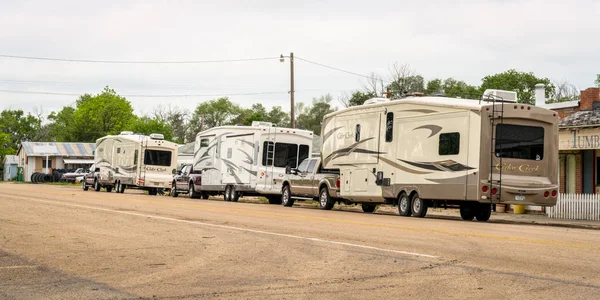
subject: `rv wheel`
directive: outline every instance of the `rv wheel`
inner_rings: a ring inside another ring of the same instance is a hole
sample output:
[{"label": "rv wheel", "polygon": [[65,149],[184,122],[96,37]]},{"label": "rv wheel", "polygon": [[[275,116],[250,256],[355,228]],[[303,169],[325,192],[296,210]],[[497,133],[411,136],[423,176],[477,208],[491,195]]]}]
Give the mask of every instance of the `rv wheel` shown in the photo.
[{"label": "rv wheel", "polygon": [[411,214],[411,202],[409,196],[404,193],[402,193],[399,198],[398,203],[398,208],[400,217],[401,216],[410,216]]},{"label": "rv wheel", "polygon": [[234,202],[238,202],[240,195],[240,193],[236,191],[234,187],[232,185],[230,188],[230,201]]},{"label": "rv wheel", "polygon": [[372,204],[363,203],[362,206],[362,208],[363,212],[368,213],[373,213],[376,209],[376,205]]},{"label": "rv wheel", "polygon": [[99,192],[101,187],[100,186],[100,185],[97,179],[94,182],[94,190],[97,192]]},{"label": "rv wheel", "polygon": [[475,208],[477,207],[470,202],[461,202],[460,207],[460,214],[462,219],[466,221],[470,221],[474,219],[475,215]]},{"label": "rv wheel", "polygon": [[488,221],[491,215],[491,204],[487,203],[479,203],[477,208],[477,212],[475,216],[477,220],[478,221],[483,222]]},{"label": "rv wheel", "polygon": [[224,201],[230,201],[231,197],[230,199],[230,186],[226,186],[225,189],[223,196],[224,194]]},{"label": "rv wheel", "polygon": [[289,207],[293,206],[294,202],[294,199],[291,198],[291,194],[290,187],[289,185],[286,185],[283,187],[281,201],[283,206]]},{"label": "rv wheel", "polygon": [[118,181],[119,186],[117,190],[117,193],[124,193],[125,189],[126,186],[119,181],[119,183]]},{"label": "rv wheel", "polygon": [[427,205],[424,200],[420,199],[420,198],[417,193],[413,196],[411,208],[412,210],[412,216],[414,217],[418,217],[420,218],[425,217],[428,208]]},{"label": "rv wheel", "polygon": [[325,210],[330,210],[334,207],[335,203],[331,198],[328,191],[327,187],[323,187],[320,191],[319,198],[319,205],[320,209]]}]

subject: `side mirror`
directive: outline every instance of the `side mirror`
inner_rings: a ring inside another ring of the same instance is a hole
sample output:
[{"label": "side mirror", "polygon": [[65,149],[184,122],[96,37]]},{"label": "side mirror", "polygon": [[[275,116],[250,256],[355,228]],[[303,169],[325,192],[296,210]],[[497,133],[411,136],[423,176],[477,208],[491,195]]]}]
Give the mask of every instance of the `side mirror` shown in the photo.
[{"label": "side mirror", "polygon": [[172,172],[173,175],[179,174],[180,173],[176,170],[178,169],[173,169]]},{"label": "side mirror", "polygon": [[291,174],[297,175],[298,174],[298,170],[296,168],[292,168],[291,170]]}]

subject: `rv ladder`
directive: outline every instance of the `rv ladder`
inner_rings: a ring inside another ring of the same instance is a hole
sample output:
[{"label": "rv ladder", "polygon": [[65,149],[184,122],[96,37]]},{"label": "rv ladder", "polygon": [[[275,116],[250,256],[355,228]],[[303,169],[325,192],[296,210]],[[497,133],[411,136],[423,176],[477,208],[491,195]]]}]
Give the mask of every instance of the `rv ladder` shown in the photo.
[{"label": "rv ladder", "polygon": [[[503,167],[502,162],[502,157],[503,155],[501,151],[498,156],[498,166],[499,173],[498,180],[494,180],[493,174],[495,169],[494,160],[497,151],[496,151],[495,147],[497,139],[497,128],[496,119],[499,119],[499,124],[502,126],[503,122],[504,102],[502,98],[497,96],[488,95],[492,101],[492,113],[490,117],[490,128],[491,132],[490,147],[490,173],[488,183],[490,184],[489,195],[490,202],[493,203],[494,194],[492,194],[493,187],[494,183],[498,185],[497,195],[497,199],[501,199],[502,191],[502,171]],[[499,97],[500,107],[499,111],[496,108],[496,101]],[[502,152],[502,145],[499,145],[499,147]],[[499,139],[500,143],[503,141]]]}]

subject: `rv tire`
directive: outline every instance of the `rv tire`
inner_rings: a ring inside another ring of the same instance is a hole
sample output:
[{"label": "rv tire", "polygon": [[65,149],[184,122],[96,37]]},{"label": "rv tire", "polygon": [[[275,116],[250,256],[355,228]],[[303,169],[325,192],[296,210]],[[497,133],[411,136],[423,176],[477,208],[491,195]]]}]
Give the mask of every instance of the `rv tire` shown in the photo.
[{"label": "rv tire", "polygon": [[238,202],[238,201],[240,197],[240,193],[236,191],[234,186],[231,186],[230,189],[230,200],[233,202]]},{"label": "rv tire", "polygon": [[117,190],[117,193],[124,193],[126,186],[124,183],[123,185],[120,181],[118,182],[119,186]]},{"label": "rv tire", "polygon": [[487,203],[479,203],[477,208],[477,212],[475,216],[477,220],[477,221],[484,222],[488,221],[491,215],[491,204]]},{"label": "rv tire", "polygon": [[100,186],[100,185],[97,179],[95,179],[94,184],[94,190],[97,192],[99,192],[101,187]]},{"label": "rv tire", "polygon": [[398,207],[399,215],[402,216],[410,216],[411,214],[411,202],[409,196],[405,193],[401,193],[398,200]]},{"label": "rv tire", "polygon": [[85,179],[85,177],[83,181],[82,179],[83,185],[83,191],[88,191],[89,188],[86,183]]},{"label": "rv tire", "polygon": [[293,206],[294,203],[294,199],[291,198],[291,194],[290,187],[289,185],[285,185],[282,191],[281,202],[283,206],[289,207]]},{"label": "rv tire", "polygon": [[466,202],[461,202],[460,207],[460,214],[462,219],[466,221],[471,221],[474,219],[476,206],[474,203],[465,201]]},{"label": "rv tire", "polygon": [[319,205],[320,209],[325,210],[330,210],[334,207],[335,203],[331,198],[327,187],[323,187],[320,191],[319,196]]},{"label": "rv tire", "polygon": [[370,204],[364,203],[363,202],[362,207],[363,212],[368,213],[373,213],[376,209],[377,206],[374,204]]},{"label": "rv tire", "polygon": [[418,194],[414,194],[412,198],[412,203],[411,208],[413,217],[417,217],[421,218],[425,217],[426,214],[428,209],[427,204],[425,201],[420,198]]}]

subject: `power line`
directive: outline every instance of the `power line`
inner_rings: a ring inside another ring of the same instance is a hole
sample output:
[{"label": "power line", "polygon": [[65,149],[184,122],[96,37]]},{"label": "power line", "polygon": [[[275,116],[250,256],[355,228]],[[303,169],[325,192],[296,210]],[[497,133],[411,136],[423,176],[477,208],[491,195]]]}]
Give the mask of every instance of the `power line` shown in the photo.
[{"label": "power line", "polygon": [[[124,97],[137,98],[135,97],[144,98],[175,98],[198,97],[208,97],[231,96],[261,95],[280,94],[287,94],[289,91],[272,91],[268,92],[259,92],[237,93],[231,93],[209,94],[162,94],[164,95],[156,94],[120,94],[118,95]],[[0,89],[0,92],[8,93],[27,94],[55,95],[60,96],[81,96],[83,93],[64,93],[56,92],[34,91],[12,90],[6,90]]]},{"label": "power line", "polygon": [[345,70],[331,66],[316,62],[312,61],[296,56],[295,58],[306,62],[312,64],[327,68],[350,74],[357,76],[362,77],[369,79],[373,79],[372,78],[371,76],[364,75],[350,71]]},{"label": "power line", "polygon": [[30,60],[53,61],[65,62],[82,63],[94,63],[117,64],[192,64],[215,63],[241,62],[252,61],[268,60],[275,59],[279,59],[279,57],[267,57],[249,58],[233,59],[211,60],[200,60],[178,61],[138,61],[116,60],[99,60],[79,59],[57,58],[44,57],[24,56],[10,55],[4,54],[0,54],[0,57],[6,58],[19,59]]}]

